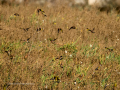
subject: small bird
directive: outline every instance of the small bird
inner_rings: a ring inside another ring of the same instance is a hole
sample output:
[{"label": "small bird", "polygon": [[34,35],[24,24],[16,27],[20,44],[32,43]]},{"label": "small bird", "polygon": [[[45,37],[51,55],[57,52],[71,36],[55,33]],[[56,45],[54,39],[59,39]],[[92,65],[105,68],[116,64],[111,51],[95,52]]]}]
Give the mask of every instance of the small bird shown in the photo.
[{"label": "small bird", "polygon": [[94,70],[99,70],[100,67],[98,67]]},{"label": "small bird", "polygon": [[29,41],[31,37],[27,39],[27,42],[29,42]]},{"label": "small bird", "polygon": [[110,52],[114,50],[106,47],[104,48],[110,51]]},{"label": "small bird", "polygon": [[46,13],[41,9],[37,9],[38,14],[38,16],[40,11],[44,16],[48,16],[44,14]]},{"label": "small bird", "polygon": [[40,13],[38,12],[46,13],[41,9],[37,9],[38,14]]},{"label": "small bird", "polygon": [[41,31],[42,29],[41,28],[37,28],[37,31]]},{"label": "small bird", "polygon": [[71,26],[69,30],[74,29],[78,29],[74,26],[72,26],[72,28]]},{"label": "small bird", "polygon": [[63,33],[63,30],[60,28],[58,28],[58,33],[61,32]]},{"label": "small bird", "polygon": [[58,38],[54,39],[51,38],[49,39],[51,42],[52,43],[54,44],[57,39]]},{"label": "small bird", "polygon": [[91,33],[95,33],[94,31],[94,27],[93,30],[91,30],[87,28],[87,30],[91,32]]},{"label": "small bird", "polygon": [[28,31],[29,28],[25,28],[24,31]]},{"label": "small bird", "polygon": [[23,31],[28,31],[30,28],[31,27],[27,28],[19,28],[25,30]]},{"label": "small bird", "polygon": [[19,16],[19,14],[17,13],[13,14],[16,16]]},{"label": "small bird", "polygon": [[49,80],[53,80],[58,83],[60,82],[60,80],[58,76],[52,76],[54,77]]},{"label": "small bird", "polygon": [[59,57],[55,58],[61,60],[63,59],[63,56],[61,56]]},{"label": "small bird", "polygon": [[11,51],[13,50],[7,50],[9,51],[5,51],[10,58],[12,60],[14,56],[12,54],[11,56]]}]

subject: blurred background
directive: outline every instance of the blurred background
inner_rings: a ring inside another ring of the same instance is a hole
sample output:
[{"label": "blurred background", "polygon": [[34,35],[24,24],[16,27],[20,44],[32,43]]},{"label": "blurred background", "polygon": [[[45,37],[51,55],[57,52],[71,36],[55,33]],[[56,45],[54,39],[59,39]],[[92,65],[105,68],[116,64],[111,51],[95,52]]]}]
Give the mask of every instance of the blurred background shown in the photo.
[{"label": "blurred background", "polygon": [[33,4],[39,4],[43,5],[44,4],[48,4],[46,5],[50,7],[53,6],[60,4],[67,4],[68,6],[77,5],[81,5],[82,6],[87,5],[87,1],[89,0],[0,0],[2,4],[14,4],[12,3],[20,4],[24,4],[22,3],[28,4],[32,3]]},{"label": "blurred background", "polygon": [[119,9],[120,7],[120,0],[0,0],[0,4],[4,5],[8,4],[9,5],[19,4],[17,5],[21,4],[28,5],[28,4],[32,4],[45,5],[49,7],[60,6],[58,5],[62,6],[60,5],[64,6],[64,5],[72,7],[82,7],[83,8],[87,6],[91,6],[96,8],[103,9],[103,8],[106,9],[106,8],[109,9],[114,8]]}]

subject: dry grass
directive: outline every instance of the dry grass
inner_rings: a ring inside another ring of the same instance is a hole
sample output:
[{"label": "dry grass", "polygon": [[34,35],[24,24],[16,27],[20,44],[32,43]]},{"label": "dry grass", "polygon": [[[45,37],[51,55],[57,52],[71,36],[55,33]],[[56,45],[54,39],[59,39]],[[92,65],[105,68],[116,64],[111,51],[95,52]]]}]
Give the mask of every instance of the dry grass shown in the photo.
[{"label": "dry grass", "polygon": [[[119,90],[120,88],[120,46],[119,48],[120,42],[119,40],[120,36],[120,15],[113,11],[107,15],[106,12],[99,12],[98,10],[90,9],[87,7],[84,9],[65,7],[48,8],[44,6],[31,6],[33,5],[27,6],[0,6],[0,82],[1,84],[0,89],[9,90],[42,90],[96,90],[94,89],[101,90]],[[41,12],[37,13],[37,9],[42,9],[46,12]],[[19,16],[14,16],[15,12],[19,14]],[[75,29],[69,29],[73,26],[75,26]],[[59,33],[57,32],[59,27]]]}]

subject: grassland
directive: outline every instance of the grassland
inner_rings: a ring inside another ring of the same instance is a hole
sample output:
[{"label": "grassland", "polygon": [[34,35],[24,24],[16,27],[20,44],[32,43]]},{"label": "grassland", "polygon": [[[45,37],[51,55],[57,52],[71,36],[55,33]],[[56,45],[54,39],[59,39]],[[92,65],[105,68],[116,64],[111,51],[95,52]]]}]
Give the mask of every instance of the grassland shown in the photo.
[{"label": "grassland", "polygon": [[114,10],[108,13],[99,11],[94,9],[90,9],[89,7],[85,7],[84,9],[80,8],[72,8],[64,6],[60,6],[52,8],[48,8],[44,6],[29,5],[27,6],[18,5],[8,6],[0,5],[0,90],[119,90],[120,88],[120,40],[119,42],[120,36],[120,14],[117,14]]}]

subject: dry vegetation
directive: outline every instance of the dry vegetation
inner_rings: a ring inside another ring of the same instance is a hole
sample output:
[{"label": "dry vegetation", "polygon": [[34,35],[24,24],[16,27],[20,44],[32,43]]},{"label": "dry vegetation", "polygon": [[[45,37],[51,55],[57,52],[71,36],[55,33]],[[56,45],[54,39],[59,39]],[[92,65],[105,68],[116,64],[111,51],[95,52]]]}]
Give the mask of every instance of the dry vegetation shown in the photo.
[{"label": "dry vegetation", "polygon": [[72,8],[63,6],[59,7],[52,8],[48,8],[44,6],[35,6],[30,5],[26,6],[19,5],[8,6],[0,5],[0,90],[4,89],[5,90],[119,90],[120,88],[120,39],[120,15],[113,11],[107,14],[103,11],[102,13],[97,10],[91,9],[87,7],[83,9],[79,8]]}]

